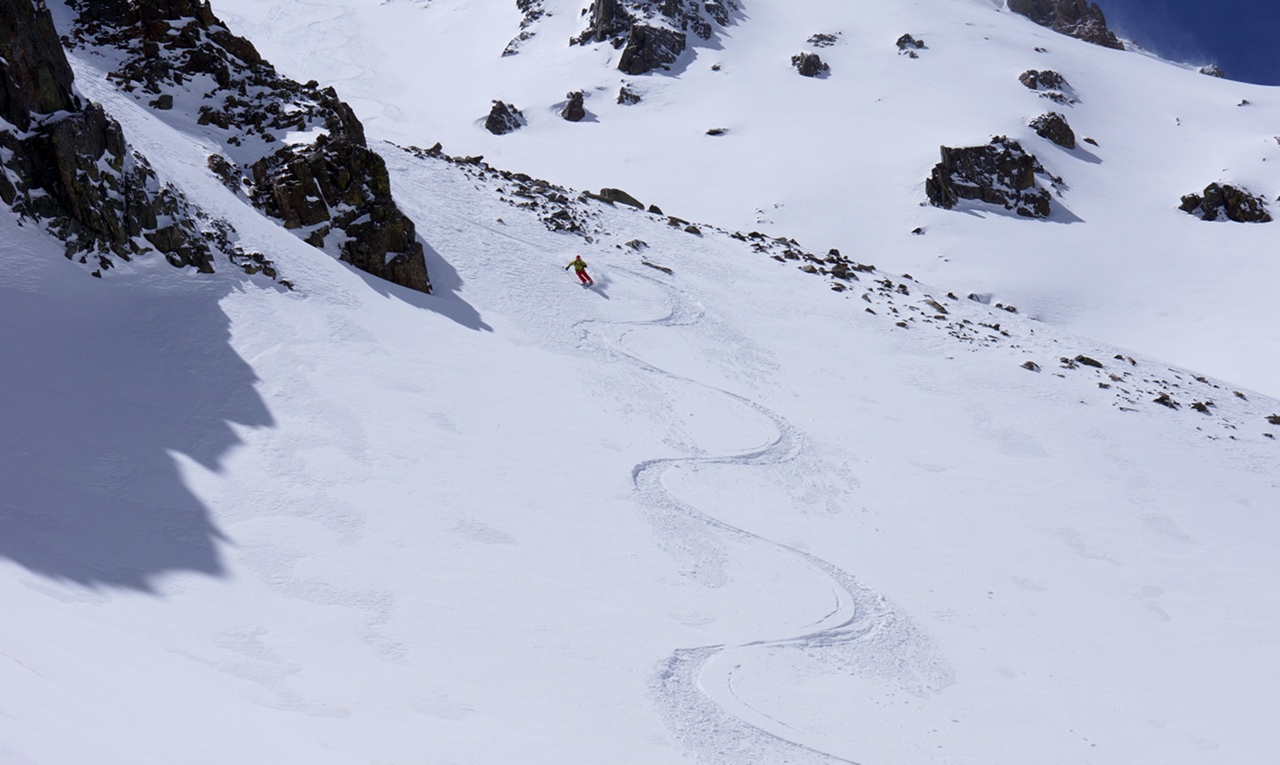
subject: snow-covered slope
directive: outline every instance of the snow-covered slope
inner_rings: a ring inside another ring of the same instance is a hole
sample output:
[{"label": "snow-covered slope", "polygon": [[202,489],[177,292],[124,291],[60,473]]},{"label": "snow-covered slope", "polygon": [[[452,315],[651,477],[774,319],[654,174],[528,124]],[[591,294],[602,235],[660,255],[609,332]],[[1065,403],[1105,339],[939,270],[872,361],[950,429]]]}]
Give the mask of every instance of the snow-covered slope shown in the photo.
[{"label": "snow-covered slope", "polygon": [[[930,0],[926,2],[748,2],[708,44],[698,40],[673,72],[630,77],[616,70],[619,52],[607,44],[568,46],[586,25],[583,0],[549,0],[517,56],[500,56],[524,18],[514,3],[449,0],[378,2],[374,0],[219,0],[214,6],[287,74],[335,84],[377,137],[427,147],[439,139],[451,154],[482,154],[496,165],[583,188],[620,187],[676,216],[799,239],[813,249],[834,248],[962,291],[995,293],[1046,321],[1280,395],[1280,332],[1269,318],[1278,308],[1273,285],[1280,278],[1271,226],[1207,225],[1177,210],[1179,199],[1217,180],[1244,185],[1274,201],[1280,194],[1280,90],[1216,79],[1138,53],[1109,50],[1056,34],[1006,10],[998,0]],[[985,209],[951,212],[924,206],[924,184],[942,146],[985,144],[994,134],[1016,136],[1068,185],[1051,224],[1004,217]],[[1065,113],[1078,135],[1099,142],[1069,153],[1034,135],[1026,121],[1052,109]],[[1027,69],[1052,69],[1066,76],[1080,102],[1063,108],[1024,88],[1016,78]],[[522,108],[530,124],[516,133],[493,137],[480,126],[494,98]],[[789,57],[813,50],[832,66],[826,79],[797,77]],[[567,91],[585,90],[589,120],[570,124],[556,114]],[[916,60],[900,55],[893,42],[907,32],[927,43]],[[639,105],[618,105],[615,97],[624,80],[645,97]],[[805,42],[816,33],[840,34],[836,45],[818,49]]]},{"label": "snow-covered slope", "polygon": [[[565,148],[559,164],[537,173],[559,189],[508,172],[531,168],[489,150],[484,135],[446,141],[450,153],[490,155],[489,165],[381,144],[400,206],[422,233],[435,295],[417,294],[371,278],[319,253],[227,191],[204,160],[214,147],[114,90],[91,58],[76,58],[78,87],[104,103],[161,175],[263,252],[296,287],[287,292],[264,277],[203,275],[140,259],[97,281],[61,256],[61,246],[8,213],[0,213],[0,594],[11,626],[0,634],[0,763],[1269,763],[1278,743],[1271,712],[1280,704],[1273,545],[1280,505],[1280,402],[1211,370],[1170,367],[1172,353],[1119,348],[964,296],[995,292],[994,304],[1023,290],[1017,273],[986,272],[978,261],[1047,232],[1095,229],[916,209],[874,219],[850,204],[866,236],[832,241],[859,270],[829,259],[820,232],[795,234],[802,244],[734,232],[767,226],[716,219],[713,199],[755,194],[736,166],[764,160],[746,152],[699,189],[687,165],[659,190],[656,157],[636,155],[635,183],[608,180],[700,226],[579,197],[574,133],[548,142]],[[387,13],[458,22],[499,6],[368,2],[345,17],[352,33]],[[1206,313],[1206,336],[1264,334],[1264,325],[1235,322],[1212,298],[1165,292],[1154,273],[1150,299]],[[901,273],[915,246],[972,241],[972,263]],[[948,32],[911,27],[931,47],[884,66],[927,66]],[[1043,281],[1069,256],[1055,232],[1036,271]],[[889,194],[914,203],[932,154]],[[1236,238],[1268,227],[1235,228],[1187,219],[1188,238],[1212,230]],[[1039,35],[979,5],[936,5]],[[517,142],[562,129],[550,115],[505,138]],[[598,284],[583,289],[563,267],[583,254]],[[830,161],[906,162],[893,151],[850,154]],[[1085,171],[1062,201],[1083,218]],[[1200,269],[1196,289],[1207,292],[1232,266]],[[925,238],[894,239],[900,226],[926,222]],[[554,230],[561,209],[587,238]],[[281,66],[267,35],[240,26]],[[1134,319],[1141,308],[1113,303],[1111,317]],[[369,137],[395,136],[386,122],[370,119]],[[676,151],[692,164],[701,134]],[[323,49],[327,20],[305,44]]]}]

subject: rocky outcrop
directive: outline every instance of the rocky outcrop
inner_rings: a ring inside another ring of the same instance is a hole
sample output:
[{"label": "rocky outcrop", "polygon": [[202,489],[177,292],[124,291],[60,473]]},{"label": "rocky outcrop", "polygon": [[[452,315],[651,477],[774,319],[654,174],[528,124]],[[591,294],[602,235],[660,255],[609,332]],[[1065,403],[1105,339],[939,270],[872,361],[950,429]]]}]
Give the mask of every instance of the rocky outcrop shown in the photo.
[{"label": "rocky outcrop", "polygon": [[641,95],[624,84],[620,87],[616,102],[621,105],[633,105],[639,103],[643,100]]},{"label": "rocky outcrop", "polygon": [[1182,197],[1180,209],[1208,221],[1214,221],[1224,217],[1228,220],[1236,222],[1264,223],[1273,221],[1264,199],[1238,187],[1225,184],[1214,183],[1207,186],[1202,194],[1189,194]]},{"label": "rocky outcrop", "polygon": [[800,75],[807,77],[819,77],[829,73],[830,69],[829,65],[822,61],[818,54],[812,53],[802,52],[791,57],[791,63],[797,70]]},{"label": "rocky outcrop", "polygon": [[1060,33],[1098,45],[1124,51],[1124,45],[1108,27],[1102,9],[1095,3],[1090,3],[1086,0],[1008,0],[1008,6],[1011,11],[1027,17],[1036,23]]},{"label": "rocky outcrop", "polygon": [[520,110],[514,106],[498,100],[494,100],[491,110],[485,121],[484,128],[494,135],[504,135],[515,131],[527,124]]},{"label": "rocky outcrop", "polygon": [[636,25],[631,27],[619,60],[618,69],[628,74],[635,75],[644,74],[659,68],[666,70],[678,60],[686,45],[686,35],[663,27]]},{"label": "rocky outcrop", "polygon": [[573,122],[578,122],[584,119],[586,116],[584,105],[584,95],[583,91],[575,91],[566,94],[567,103],[560,113],[565,120]]},{"label": "rocky outcrop", "polygon": [[1050,112],[1031,120],[1029,125],[1039,136],[1067,149],[1076,149],[1076,135],[1062,114],[1055,112]]},{"label": "rocky outcrop", "polygon": [[581,45],[606,42],[622,51],[618,64],[618,70],[635,75],[670,69],[687,47],[689,33],[703,40],[711,39],[716,29],[730,24],[732,12],[738,9],[736,0],[593,0],[587,11],[588,23],[586,29],[571,40],[570,44]]},{"label": "rocky outcrop", "polygon": [[130,149],[119,124],[98,104],[85,102],[74,92],[72,72],[47,8],[29,0],[0,0],[0,115],[6,122],[0,125],[0,198],[21,215],[39,221],[65,243],[65,256],[95,268],[94,275],[137,256],[157,251],[175,266],[191,266],[202,272],[212,272],[215,245],[231,259],[245,254],[229,246],[226,223],[213,221],[189,204],[178,190],[162,184],[143,156]]},{"label": "rocky outcrop", "polygon": [[361,123],[332,88],[322,89],[313,81],[302,85],[279,75],[250,42],[231,33],[213,13],[207,0],[68,0],[79,16],[71,37],[72,44],[96,47],[121,62],[109,76],[122,90],[157,110],[191,101],[190,92],[201,94],[201,105],[191,112],[170,111],[167,120],[189,120],[192,132],[202,132],[225,146],[223,153],[210,157],[209,165],[229,187],[314,245],[365,271],[415,290],[430,292],[423,251],[412,224],[395,205],[382,159],[368,148]]},{"label": "rocky outcrop", "polygon": [[931,205],[952,210],[962,199],[979,201],[1003,207],[1025,217],[1046,218],[1051,214],[1050,192],[1037,185],[1036,175],[1048,175],[1035,156],[1026,152],[1017,141],[998,135],[986,146],[955,148],[941,146],[941,162],[935,167],[926,183],[926,193]]},{"label": "rocky outcrop", "polygon": [[1211,64],[1200,68],[1199,73],[1209,76],[1219,78],[1225,78],[1225,72],[1221,67],[1215,64]]}]

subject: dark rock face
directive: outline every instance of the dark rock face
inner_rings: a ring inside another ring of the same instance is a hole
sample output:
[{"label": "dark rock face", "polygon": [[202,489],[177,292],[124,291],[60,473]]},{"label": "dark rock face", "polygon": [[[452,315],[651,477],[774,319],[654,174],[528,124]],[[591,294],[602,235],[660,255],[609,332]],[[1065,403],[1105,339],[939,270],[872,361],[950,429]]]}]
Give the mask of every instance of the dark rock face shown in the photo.
[{"label": "dark rock face", "polygon": [[48,10],[41,3],[34,9],[30,0],[1,0],[0,5],[0,88],[0,116],[23,131],[30,127],[32,115],[78,110],[80,104],[72,92],[73,76]]},{"label": "dark rock face", "polygon": [[636,25],[631,27],[618,64],[618,69],[632,75],[644,74],[658,68],[667,69],[678,60],[686,45],[686,34],[661,27]]},{"label": "dark rock face", "polygon": [[1064,116],[1056,112],[1050,112],[1031,120],[1030,125],[1039,136],[1067,149],[1076,149],[1076,137]]},{"label": "dark rock face", "polygon": [[176,266],[193,266],[203,273],[213,271],[213,242],[229,256],[243,255],[229,246],[226,223],[212,221],[189,205],[177,189],[162,185],[144,158],[129,148],[119,124],[97,104],[82,105],[72,90],[72,73],[47,8],[26,0],[0,0],[0,115],[18,131],[0,128],[0,144],[7,172],[0,172],[0,198],[17,212],[42,222],[65,243],[67,257],[96,267],[95,276],[116,264],[112,258],[126,260],[155,250]]},{"label": "dark rock face", "polygon": [[[204,102],[194,114],[170,112],[173,119],[190,119],[192,128],[225,142],[227,155],[210,156],[209,163],[224,183],[320,249],[332,234],[337,256],[365,271],[416,290],[429,292],[423,249],[415,237],[414,225],[394,205],[383,160],[367,147],[362,124],[332,88],[321,90],[315,82],[301,84],[280,76],[247,40],[234,36],[214,14],[206,0],[68,0],[79,16],[72,36],[74,43],[124,52],[125,56],[110,78],[123,90],[155,108],[173,107],[173,95],[186,93],[192,81],[205,76],[216,86],[204,93]],[[280,139],[292,134],[287,147],[279,149]]]},{"label": "dark rock face", "polygon": [[688,42],[687,32],[703,40],[710,40],[717,26],[727,26],[738,7],[736,0],[593,0],[587,11],[588,21],[586,29],[569,42],[576,45],[606,42],[623,51],[618,64],[618,70],[637,75],[660,69],[669,69],[685,50]]},{"label": "dark rock face", "polygon": [[1123,50],[1124,46],[1107,26],[1104,14],[1098,5],[1084,0],[1008,0],[1008,6],[1011,11],[1027,17],[1036,23],[1072,37],[1113,49]]},{"label": "dark rock face", "polygon": [[521,112],[514,106],[501,101],[495,100],[484,125],[487,130],[495,135],[502,135],[510,133],[524,126],[526,122]]},{"label": "dark rock face", "polygon": [[1260,223],[1271,222],[1272,218],[1267,209],[1265,200],[1244,189],[1224,184],[1212,183],[1200,194],[1190,194],[1182,197],[1180,209],[1208,221],[1214,221],[1224,216],[1230,221]]},{"label": "dark rock face", "polygon": [[1052,70],[1027,70],[1019,76],[1019,81],[1030,90],[1064,90],[1067,86],[1067,82],[1060,74]]},{"label": "dark rock face", "polygon": [[585,118],[586,114],[584,106],[584,95],[583,91],[575,91],[567,94],[568,102],[560,114],[565,120],[573,122],[578,122]]},{"label": "dark rock face", "polygon": [[941,147],[941,162],[935,167],[926,183],[926,193],[931,204],[950,210],[962,199],[975,200],[1003,207],[1025,217],[1046,218],[1051,212],[1049,191],[1037,185],[1036,174],[1047,174],[1036,158],[1024,150],[1017,141],[998,135],[986,146],[957,148]]},{"label": "dark rock face", "polygon": [[791,56],[791,63],[796,68],[800,75],[807,77],[818,77],[829,72],[830,68],[817,54],[805,52]]}]

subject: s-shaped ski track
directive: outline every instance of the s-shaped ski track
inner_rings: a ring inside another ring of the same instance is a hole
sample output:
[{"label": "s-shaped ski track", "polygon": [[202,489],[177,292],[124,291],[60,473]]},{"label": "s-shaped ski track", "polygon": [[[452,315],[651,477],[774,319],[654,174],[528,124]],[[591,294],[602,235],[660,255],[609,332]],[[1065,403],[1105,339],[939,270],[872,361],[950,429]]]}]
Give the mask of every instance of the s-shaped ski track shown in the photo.
[{"label": "s-shaped ski track", "polygon": [[727,537],[762,545],[799,559],[826,577],[835,599],[835,607],[801,633],[738,643],[679,648],[655,667],[649,687],[663,717],[680,744],[707,765],[740,765],[747,763],[806,765],[858,764],[805,743],[804,733],[753,707],[734,691],[734,671],[763,651],[799,649],[839,671],[874,674],[917,694],[951,683],[951,669],[909,620],[851,575],[819,557],[726,522],[676,497],[664,484],[664,474],[677,466],[724,465],[749,468],[793,462],[804,450],[805,435],[782,416],[744,396],[661,367],[624,348],[622,342],[593,337],[592,326],[695,327],[703,321],[704,311],[667,280],[626,269],[612,269],[659,286],[670,300],[670,311],[659,319],[632,321],[583,320],[576,325],[581,339],[657,378],[697,386],[729,399],[744,410],[767,421],[774,435],[761,445],[720,455],[658,458],[637,463],[632,471],[633,487],[659,537],[660,544],[676,559],[684,575],[712,588],[727,582],[720,567],[727,553],[715,538]]}]

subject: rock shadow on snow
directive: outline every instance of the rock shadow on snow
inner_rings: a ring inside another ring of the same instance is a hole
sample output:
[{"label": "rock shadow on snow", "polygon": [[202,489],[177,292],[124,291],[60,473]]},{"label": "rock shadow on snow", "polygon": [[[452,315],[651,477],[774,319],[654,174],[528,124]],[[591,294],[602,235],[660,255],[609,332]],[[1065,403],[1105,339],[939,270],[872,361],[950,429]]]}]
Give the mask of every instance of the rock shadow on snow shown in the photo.
[{"label": "rock shadow on snow", "polygon": [[219,280],[209,286],[140,293],[135,285],[100,284],[55,298],[0,287],[0,446],[6,458],[0,462],[0,555],[41,576],[91,587],[112,587],[151,592],[157,576],[185,572],[224,576],[219,546],[228,540],[212,521],[208,507],[186,485],[179,469],[179,455],[217,472],[226,454],[241,441],[233,427],[272,427],[273,419],[255,386],[259,379],[230,344],[230,320],[218,305],[232,281]]},{"label": "rock shadow on snow", "polygon": [[347,264],[351,271],[374,291],[386,297],[398,299],[413,306],[439,314],[471,330],[493,332],[492,327],[485,322],[477,310],[457,294],[463,282],[456,269],[451,265],[428,243],[419,237],[428,271],[432,278],[432,292],[427,295],[372,276]]}]

